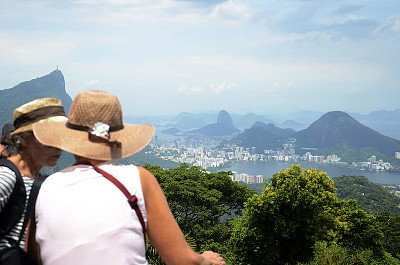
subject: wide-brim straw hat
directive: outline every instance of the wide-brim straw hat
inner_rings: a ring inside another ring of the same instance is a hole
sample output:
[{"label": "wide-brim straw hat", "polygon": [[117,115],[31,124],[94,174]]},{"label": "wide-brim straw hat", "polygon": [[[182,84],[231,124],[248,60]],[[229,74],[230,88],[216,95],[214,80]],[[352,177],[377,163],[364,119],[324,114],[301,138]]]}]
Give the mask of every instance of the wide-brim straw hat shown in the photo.
[{"label": "wide-brim straw hat", "polygon": [[31,131],[33,130],[33,124],[40,123],[46,123],[63,121],[67,120],[64,109],[60,100],[56,98],[40,98],[29,102],[15,109],[13,113],[13,124],[15,129],[11,134],[17,134],[22,132]]},{"label": "wide-brim straw hat", "polygon": [[109,160],[125,158],[138,152],[148,145],[153,137],[155,132],[154,126],[146,124],[131,124],[123,123],[121,106],[117,97],[110,93],[98,90],[82,91],[77,94],[71,106],[67,122],[57,122],[49,124],[35,124],[33,127],[34,134],[38,141],[45,145],[55,147],[79,156],[86,158],[105,161]]}]

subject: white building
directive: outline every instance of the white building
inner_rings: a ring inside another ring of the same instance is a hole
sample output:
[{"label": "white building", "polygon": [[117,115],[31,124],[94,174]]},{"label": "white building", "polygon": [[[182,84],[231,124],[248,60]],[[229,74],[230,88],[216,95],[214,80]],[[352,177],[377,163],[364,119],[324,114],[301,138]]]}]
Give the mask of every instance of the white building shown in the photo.
[{"label": "white building", "polygon": [[232,181],[237,181],[237,182],[241,181],[247,183],[263,183],[264,179],[264,178],[262,175],[252,176],[248,174],[244,173],[240,173],[240,174],[236,172],[233,172],[233,174],[231,177]]}]

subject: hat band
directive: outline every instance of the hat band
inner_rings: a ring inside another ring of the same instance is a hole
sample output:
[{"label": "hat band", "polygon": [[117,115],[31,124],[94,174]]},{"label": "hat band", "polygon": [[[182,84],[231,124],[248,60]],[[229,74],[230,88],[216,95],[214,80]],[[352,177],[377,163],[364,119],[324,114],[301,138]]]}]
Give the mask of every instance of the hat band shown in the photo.
[{"label": "hat band", "polygon": [[118,131],[124,128],[124,124],[112,126],[111,125],[107,131],[105,136],[101,136],[95,135],[93,133],[93,129],[88,126],[78,125],[67,122],[66,127],[70,129],[88,132],[88,140],[95,143],[101,143],[109,145],[112,149],[118,148],[121,147],[121,142],[112,137],[107,133],[109,132],[113,132]]},{"label": "hat band", "polygon": [[[67,128],[75,130],[83,131],[88,132],[90,132],[94,129],[88,126],[80,125],[73,124],[69,122],[67,122],[66,125]],[[113,132],[121,130],[125,127],[124,126],[123,124],[119,125],[111,126],[109,128],[109,132]]]},{"label": "hat band", "polygon": [[14,126],[16,130],[22,127],[33,123],[50,117],[59,116],[66,116],[64,110],[65,109],[61,106],[46,106],[48,107],[43,107],[24,114],[23,114],[16,119],[14,121]]}]

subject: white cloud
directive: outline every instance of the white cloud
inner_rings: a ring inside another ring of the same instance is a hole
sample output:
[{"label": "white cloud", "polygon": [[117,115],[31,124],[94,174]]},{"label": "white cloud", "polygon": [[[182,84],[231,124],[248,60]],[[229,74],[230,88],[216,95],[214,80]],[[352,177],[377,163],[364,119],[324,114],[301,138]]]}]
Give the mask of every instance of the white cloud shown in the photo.
[{"label": "white cloud", "polygon": [[212,84],[210,86],[212,91],[217,94],[221,94],[221,93],[234,90],[237,86],[235,82],[231,82],[223,81],[220,85]]},{"label": "white cloud", "polygon": [[[201,97],[212,109],[224,103],[218,95],[223,93],[228,106],[249,104],[255,100],[264,105],[270,95],[283,96],[284,100],[297,99],[302,95],[316,97],[321,94],[321,101],[333,99],[325,95],[345,95],[350,90],[365,96],[366,87],[380,89],[387,87],[398,87],[399,48],[400,26],[399,2],[391,0],[382,2],[357,0],[350,5],[343,5],[343,1],[216,0],[184,0],[82,0],[64,1],[37,0],[33,1],[7,1],[0,18],[0,79],[5,87],[11,87],[21,81],[38,76],[59,65],[64,74],[68,93],[75,93],[88,86],[109,90],[127,96],[140,90],[142,97],[153,97],[154,106],[140,102],[146,110],[156,111],[165,99],[187,99],[187,106],[196,105]],[[381,95],[392,101],[396,94],[392,92]],[[280,97],[267,104],[280,103]],[[249,100],[243,100],[245,94],[249,96]]]},{"label": "white cloud", "polygon": [[193,86],[189,87],[187,86],[183,86],[181,87],[177,90],[178,92],[191,93],[201,93],[205,92],[205,89],[203,87],[199,86]]},{"label": "white cloud", "polygon": [[376,33],[383,34],[387,34],[389,35],[396,34],[400,33],[400,14],[398,14],[389,17],[386,23],[379,27],[376,31]]},{"label": "white cloud", "polygon": [[231,21],[242,20],[246,20],[251,19],[254,11],[248,6],[242,3],[238,0],[229,0],[227,1],[222,3],[216,6],[211,14],[211,17],[220,18]]},{"label": "white cloud", "polygon": [[88,86],[96,85],[99,84],[99,80],[92,80],[90,81],[89,81],[85,84]]},{"label": "white cloud", "polygon": [[283,92],[282,89],[282,85],[278,82],[274,82],[271,86],[264,89],[263,92],[268,95],[272,96],[276,96],[282,93]]}]

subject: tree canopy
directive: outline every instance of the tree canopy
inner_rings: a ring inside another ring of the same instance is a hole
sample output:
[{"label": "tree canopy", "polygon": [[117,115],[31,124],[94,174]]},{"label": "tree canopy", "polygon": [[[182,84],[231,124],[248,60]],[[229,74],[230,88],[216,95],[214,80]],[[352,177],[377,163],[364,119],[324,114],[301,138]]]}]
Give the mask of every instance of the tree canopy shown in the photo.
[{"label": "tree canopy", "polygon": [[259,264],[260,259],[265,264],[293,264],[310,261],[314,254],[315,247],[318,242],[326,242],[330,246],[335,245],[354,251],[371,250],[373,257],[381,257],[383,253],[383,235],[374,217],[368,214],[354,201],[344,201],[337,199],[336,190],[331,179],[323,172],[312,169],[303,169],[297,165],[292,166],[275,174],[260,195],[256,195],[250,198],[245,205],[246,213],[243,217],[237,219],[230,242],[239,264]]},{"label": "tree canopy", "polygon": [[220,235],[226,230],[220,226],[227,226],[227,220],[234,218],[241,214],[244,209],[244,202],[256,192],[252,191],[245,186],[231,180],[230,172],[209,173],[199,167],[194,166],[190,167],[186,164],[182,164],[178,167],[174,169],[163,169],[158,166],[153,166],[146,164],[144,167],[150,171],[157,179],[167,199],[172,212],[184,234],[195,237],[199,247],[209,241],[221,241],[226,235]]}]

